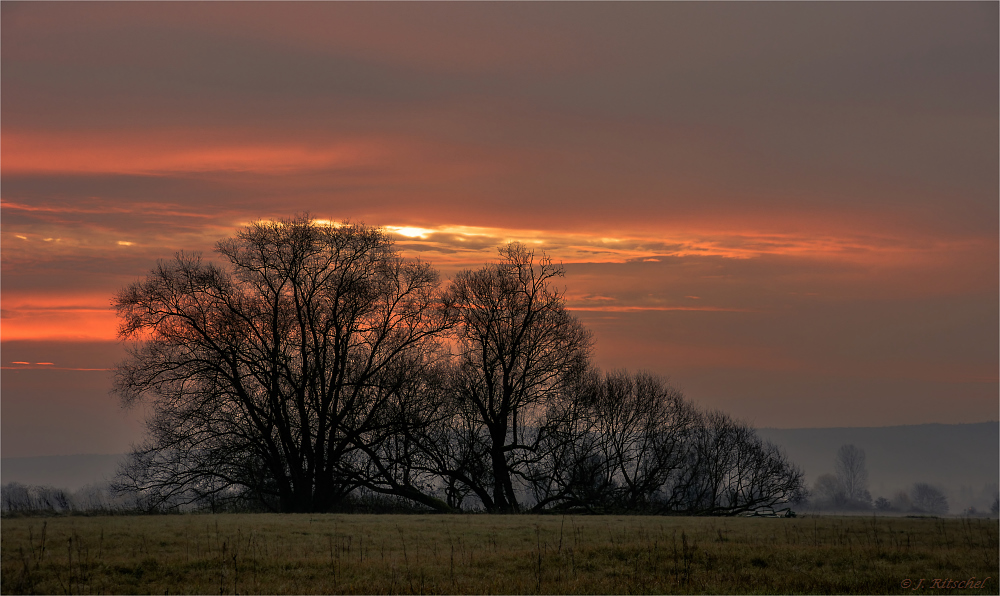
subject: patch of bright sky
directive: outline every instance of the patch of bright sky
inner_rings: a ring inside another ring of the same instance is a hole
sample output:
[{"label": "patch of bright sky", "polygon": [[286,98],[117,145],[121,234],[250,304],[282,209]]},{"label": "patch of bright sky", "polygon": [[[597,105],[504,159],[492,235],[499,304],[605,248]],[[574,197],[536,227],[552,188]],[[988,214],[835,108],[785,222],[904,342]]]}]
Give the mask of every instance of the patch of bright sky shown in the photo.
[{"label": "patch of bright sky", "polygon": [[[947,248],[939,245],[918,247],[892,239],[868,237],[846,237],[745,232],[667,233],[660,235],[633,235],[617,237],[551,230],[519,230],[499,228],[455,226],[420,227],[388,224],[385,229],[406,239],[406,246],[419,249],[421,256],[440,251],[439,257],[445,261],[466,261],[465,251],[477,254],[507,242],[517,241],[536,247],[552,257],[569,262],[589,262],[616,263],[640,260],[655,262],[658,257],[717,257],[747,259],[768,255],[777,255],[857,261],[891,261],[903,258],[913,258],[916,253],[935,251]],[[488,249],[482,248],[484,244],[490,245]]]}]

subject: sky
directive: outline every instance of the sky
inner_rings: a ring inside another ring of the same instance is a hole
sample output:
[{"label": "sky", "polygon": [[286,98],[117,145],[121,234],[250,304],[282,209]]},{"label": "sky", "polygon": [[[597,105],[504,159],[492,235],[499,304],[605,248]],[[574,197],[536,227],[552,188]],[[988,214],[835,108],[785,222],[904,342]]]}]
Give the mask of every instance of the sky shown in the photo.
[{"label": "sky", "polygon": [[661,374],[703,408],[719,408],[761,427],[817,427],[979,422],[998,419],[1000,268],[998,3],[18,3],[0,3],[0,264],[3,456],[122,452],[142,436],[142,411],[122,412],[110,391],[111,368],[123,356],[110,296],[180,250],[214,256],[212,247],[250,221],[302,215],[385,226],[404,255],[430,261],[447,278],[491,260],[502,243],[518,240],[564,264],[567,305],[595,335],[595,364]]}]

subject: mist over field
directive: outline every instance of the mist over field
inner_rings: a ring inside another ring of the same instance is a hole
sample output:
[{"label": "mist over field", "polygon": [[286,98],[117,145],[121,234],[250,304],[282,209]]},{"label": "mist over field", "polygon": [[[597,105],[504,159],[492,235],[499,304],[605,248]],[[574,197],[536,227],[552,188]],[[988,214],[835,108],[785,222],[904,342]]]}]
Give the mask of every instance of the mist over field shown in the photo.
[{"label": "mist over field", "polygon": [[[917,482],[926,482],[943,489],[949,500],[951,513],[957,514],[971,506],[983,511],[988,508],[1000,479],[1000,453],[997,448],[1000,443],[1000,422],[985,422],[974,424],[935,424],[877,427],[810,428],[785,429],[762,428],[757,431],[761,437],[780,446],[793,462],[803,469],[807,486],[811,487],[819,475],[833,472],[836,452],[841,445],[853,444],[866,451],[872,497],[890,497],[894,492],[907,489]],[[76,490],[86,485],[111,479],[123,454],[83,454],[75,455],[31,457],[4,457],[0,463],[2,483],[16,482]]]},{"label": "mist over field", "polygon": [[1000,425],[996,421],[974,424],[935,424],[877,427],[790,429],[758,428],[759,436],[782,447],[792,460],[804,470],[806,485],[811,487],[819,475],[834,472],[834,460],[839,446],[852,443],[866,452],[869,477],[869,489],[873,498],[881,496],[889,498],[897,491],[909,489],[915,482],[925,482],[942,489],[949,499],[951,513],[959,513],[971,506],[981,510],[987,509],[996,495],[1000,466]]}]

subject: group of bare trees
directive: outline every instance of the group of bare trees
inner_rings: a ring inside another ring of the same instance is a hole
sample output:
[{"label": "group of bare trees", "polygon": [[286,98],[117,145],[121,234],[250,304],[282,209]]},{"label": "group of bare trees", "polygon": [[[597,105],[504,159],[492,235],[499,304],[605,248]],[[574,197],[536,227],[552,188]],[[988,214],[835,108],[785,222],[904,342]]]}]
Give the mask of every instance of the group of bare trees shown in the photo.
[{"label": "group of bare trees", "polygon": [[27,485],[17,482],[10,482],[0,487],[0,510],[5,513],[12,512],[22,513],[40,511],[51,511],[60,512],[71,510],[72,496],[65,490],[47,486]]},{"label": "group of bare trees", "polygon": [[733,514],[797,498],[801,489],[801,474],[773,444],[762,441],[751,427],[720,412],[700,412],[683,395],[654,376],[620,371],[604,374],[593,371],[583,377],[567,400],[551,411],[547,434],[537,462],[528,475],[536,511],[543,508],[606,512],[619,510],[661,513]]},{"label": "group of bare trees", "polygon": [[255,223],[217,246],[222,265],[182,253],[115,295],[121,337],[129,342],[129,357],[116,367],[115,391],[125,406],[149,405],[147,440],[136,447],[118,477],[117,488],[141,493],[153,509],[206,502],[280,511],[328,511],[359,491],[389,496],[438,511],[478,509],[499,512],[559,510],[734,513],[791,499],[801,493],[801,473],[772,444],[759,440],[752,428],[720,413],[701,412],[676,391],[652,376],[622,372],[602,374],[589,365],[592,335],[568,312],[555,282],[563,268],[517,243],[501,247],[498,261],[443,282],[428,264],[402,258],[382,230],[355,224],[322,225],[303,217],[285,221]]},{"label": "group of bare trees", "polygon": [[869,489],[869,479],[865,451],[852,444],[846,444],[839,447],[835,460],[835,474],[824,474],[819,476],[815,482],[813,491],[814,505],[824,508],[839,510],[870,510],[904,512],[942,514],[947,513],[949,508],[947,498],[940,489],[927,483],[914,483],[909,491],[901,490],[896,492],[891,500],[884,497],[879,497],[873,501]]},{"label": "group of bare trees", "polygon": [[[922,513],[938,515],[948,513],[949,509],[948,499],[940,488],[924,482],[917,482],[912,485],[909,491],[899,490],[893,495],[891,500],[884,497],[879,497],[874,504],[876,510],[887,512]],[[971,513],[975,513],[974,507]]]}]

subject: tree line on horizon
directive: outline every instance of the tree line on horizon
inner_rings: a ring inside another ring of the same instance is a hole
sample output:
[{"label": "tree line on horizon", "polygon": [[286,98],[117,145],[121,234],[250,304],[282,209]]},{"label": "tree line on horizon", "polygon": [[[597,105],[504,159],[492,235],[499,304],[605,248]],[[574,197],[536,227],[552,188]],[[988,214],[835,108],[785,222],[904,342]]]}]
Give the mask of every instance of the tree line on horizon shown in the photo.
[{"label": "tree line on horizon", "polygon": [[753,428],[719,411],[704,411],[656,376],[625,371],[602,372],[591,364],[592,335],[568,310],[555,281],[564,275],[562,266],[516,242],[499,247],[498,260],[444,282],[430,264],[402,257],[383,229],[353,223],[322,224],[302,215],[290,220],[254,223],[217,244],[218,264],[181,252],[117,293],[113,300],[129,356],[115,367],[114,391],[124,407],[147,407],[147,434],[119,470],[114,489],[139,495],[148,510],[168,510],[187,505],[288,512],[324,512],[343,507],[361,494],[380,495],[420,509],[438,511],[733,514],[791,501],[804,495],[802,472],[773,444],[759,438]]},{"label": "tree line on horizon", "polygon": [[[869,511],[939,515],[947,514],[950,508],[947,497],[941,488],[927,482],[915,482],[906,490],[898,489],[888,498],[881,496],[873,499],[869,489],[869,477],[865,451],[853,444],[844,444],[838,449],[834,461],[835,472],[820,474],[803,504],[822,510],[845,511]],[[989,515],[997,515],[1000,511],[1000,496],[996,495],[996,484],[984,486],[983,494],[992,489],[994,496],[988,510]],[[978,515],[987,511],[980,512],[973,506],[962,511],[964,515]]]}]

